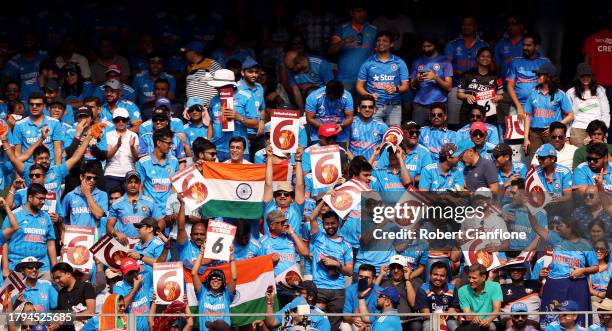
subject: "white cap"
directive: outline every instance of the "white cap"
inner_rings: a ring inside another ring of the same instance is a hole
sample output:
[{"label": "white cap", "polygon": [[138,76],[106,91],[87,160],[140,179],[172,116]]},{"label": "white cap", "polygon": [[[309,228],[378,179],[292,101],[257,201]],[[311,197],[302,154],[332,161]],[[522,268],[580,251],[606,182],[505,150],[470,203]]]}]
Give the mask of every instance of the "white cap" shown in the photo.
[{"label": "white cap", "polygon": [[118,117],[127,118],[129,118],[129,114],[127,110],[127,109],[119,107],[120,108],[116,108],[113,112],[112,118],[114,119]]},{"label": "white cap", "polygon": [[407,262],[405,257],[401,255],[395,255],[391,257],[390,260],[389,264],[398,264],[402,266],[403,267],[407,266]]},{"label": "white cap", "polygon": [[233,71],[226,69],[222,69],[218,70],[214,73],[213,80],[208,82],[208,85],[215,87],[221,87],[229,85],[233,86],[237,86],[236,82],[235,81],[235,76]]}]

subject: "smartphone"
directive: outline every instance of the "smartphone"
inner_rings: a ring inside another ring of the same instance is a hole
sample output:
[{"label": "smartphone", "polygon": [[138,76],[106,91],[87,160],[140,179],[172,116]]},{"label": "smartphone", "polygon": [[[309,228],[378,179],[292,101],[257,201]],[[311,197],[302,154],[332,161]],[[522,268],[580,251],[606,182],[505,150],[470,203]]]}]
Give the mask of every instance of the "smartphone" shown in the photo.
[{"label": "smartphone", "polygon": [[363,278],[358,280],[358,288],[357,286],[358,292],[362,292],[366,290],[368,287],[368,282],[367,278]]}]

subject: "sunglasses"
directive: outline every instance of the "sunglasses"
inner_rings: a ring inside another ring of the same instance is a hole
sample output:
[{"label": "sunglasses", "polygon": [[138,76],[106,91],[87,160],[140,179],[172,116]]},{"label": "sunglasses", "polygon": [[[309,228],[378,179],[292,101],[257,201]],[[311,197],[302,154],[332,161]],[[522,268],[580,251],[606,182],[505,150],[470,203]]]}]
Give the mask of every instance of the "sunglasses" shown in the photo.
[{"label": "sunglasses", "polygon": [[45,104],[43,103],[34,103],[30,102],[29,105],[32,107],[41,107]]},{"label": "sunglasses", "polygon": [[85,178],[86,181],[96,180],[97,178],[97,176],[92,176],[86,175]]},{"label": "sunglasses", "polygon": [[435,118],[442,118],[444,115],[444,113],[432,113],[431,112],[430,117]]},{"label": "sunglasses", "polygon": [[474,119],[475,118],[477,119],[482,118],[485,116],[478,114],[472,114],[471,113],[470,118]]},{"label": "sunglasses", "polygon": [[164,122],[169,121],[165,118],[156,118],[151,120],[153,121],[151,122]]},{"label": "sunglasses", "polygon": [[34,173],[30,173],[29,176],[29,178],[41,178],[43,175],[44,174]]},{"label": "sunglasses", "polygon": [[35,269],[37,270],[41,267],[35,264],[27,264],[22,268],[27,269]]},{"label": "sunglasses", "polygon": [[291,196],[291,192],[281,191],[277,191],[279,192],[274,192],[274,196],[282,196],[287,197]]},{"label": "sunglasses", "polygon": [[161,142],[170,146],[171,147],[175,146],[173,145],[175,144],[171,141],[158,140]]},{"label": "sunglasses", "polygon": [[116,117],[118,118],[114,118],[113,121],[114,122],[116,123],[121,122],[125,123],[128,122],[128,118],[120,117]]},{"label": "sunglasses", "polygon": [[599,161],[602,157],[593,157],[587,156],[586,160],[589,162],[595,162]]},{"label": "sunglasses", "polygon": [[375,106],[373,105],[361,105],[360,108],[363,109],[375,109]]},{"label": "sunglasses", "polygon": [[221,281],[223,280],[219,277],[213,276],[212,278],[211,276],[211,281]]},{"label": "sunglasses", "polygon": [[551,158],[553,158],[553,156],[537,156],[537,159],[540,160],[544,161],[545,160]]},{"label": "sunglasses", "polygon": [[608,250],[607,248],[603,247],[597,247],[593,249],[597,252],[607,252]]},{"label": "sunglasses", "polygon": [[528,315],[516,315],[514,316],[513,317],[513,318],[518,319],[527,319],[528,317]]},{"label": "sunglasses", "polygon": [[564,140],[565,138],[565,136],[559,135],[555,135],[551,136],[551,139],[554,140]]},{"label": "sunglasses", "polygon": [[408,131],[408,135],[411,136],[418,136],[420,133],[420,131],[416,130],[411,130],[413,131]]},{"label": "sunglasses", "polygon": [[190,107],[187,112],[189,113],[196,112],[202,112],[202,109],[199,107]]},{"label": "sunglasses", "polygon": [[474,137],[484,137],[485,135],[485,134],[479,131],[475,131],[471,136]]}]

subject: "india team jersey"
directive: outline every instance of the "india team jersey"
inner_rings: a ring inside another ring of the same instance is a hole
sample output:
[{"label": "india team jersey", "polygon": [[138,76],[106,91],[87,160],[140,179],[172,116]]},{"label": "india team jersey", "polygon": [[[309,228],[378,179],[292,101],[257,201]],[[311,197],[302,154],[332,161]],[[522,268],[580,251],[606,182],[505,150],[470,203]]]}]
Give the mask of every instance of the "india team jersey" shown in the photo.
[{"label": "india team jersey", "polygon": [[[445,55],[439,55],[432,58],[421,56],[415,60],[410,71],[410,79],[416,79],[418,74],[430,71],[433,71],[436,75],[442,79],[453,76],[453,68],[451,63]],[[447,93],[433,80],[419,82],[419,89],[417,90],[414,102],[421,105],[428,105],[437,102],[447,102]]]},{"label": "india team jersey", "polygon": [[450,169],[447,174],[443,174],[439,167],[439,163],[433,163],[424,167],[420,177],[419,185],[419,189],[425,191],[437,191],[456,190],[464,187],[464,180],[463,169],[456,166]]},{"label": "india team jersey", "polygon": [[431,157],[434,162],[439,161],[439,153],[442,146],[447,143],[452,143],[457,144],[459,138],[456,131],[451,130],[444,128],[440,129],[432,127],[427,126],[420,128],[420,133],[418,143],[428,148],[431,153]]},{"label": "india team jersey", "polygon": [[360,67],[365,60],[371,55],[375,46],[377,29],[373,26],[366,23],[360,28],[350,23],[345,23],[338,27],[335,32],[332,41],[346,40],[350,37],[352,41],[341,48],[338,59],[338,80],[347,83],[352,84],[356,81]]},{"label": "india team jersey", "polygon": [[[307,98],[305,105],[305,111],[311,113],[315,113],[315,118],[323,124],[329,123],[338,124],[338,125],[342,123],[346,117],[345,112],[354,112],[352,95],[345,89],[341,98],[332,101],[327,98],[324,86],[312,92]],[[338,136],[337,142],[344,142],[348,140],[349,136],[348,130],[343,129]],[[312,141],[318,141],[318,132],[317,128],[311,127],[310,132],[310,137]]]},{"label": "india team jersey", "polygon": [[[155,100],[155,87],[154,87],[156,79],[152,77],[148,71],[144,71],[138,74],[137,74],[133,81],[132,85],[136,98],[134,99],[138,101],[138,105],[142,106],[144,103]],[[176,89],[176,82],[175,77],[165,72],[161,72],[158,79],[164,79],[168,81],[169,85],[169,92],[174,94]]]},{"label": "india team jersey", "polygon": [[[147,281],[145,276],[145,280],[141,286],[136,292],[130,305],[126,308],[126,312],[137,314],[145,314],[149,312],[149,307],[151,303],[146,291],[144,287],[148,286],[153,287],[152,280]],[[126,297],[131,292],[133,287],[122,279],[113,286],[112,293]],[[147,331],[149,330],[147,318],[141,316],[136,318],[137,328],[138,331]]]},{"label": "india team jersey", "polygon": [[540,66],[545,63],[550,63],[549,58],[537,57],[534,59],[529,59],[522,57],[514,57],[512,60],[508,69],[506,77],[506,81],[515,81],[515,91],[518,99],[521,104],[524,104],[527,100],[531,92],[537,84],[537,77],[533,71],[539,69]]},{"label": "india team jersey", "polygon": [[396,103],[399,104],[402,98],[399,93],[388,94],[385,90],[386,87],[399,87],[403,81],[409,81],[409,72],[405,62],[399,57],[392,55],[386,61],[382,61],[375,53],[367,59],[361,66],[359,70],[358,79],[365,82],[367,92],[373,94],[379,94],[376,103],[379,105],[383,105]]},{"label": "india team jersey", "polygon": [[[44,116],[43,119],[39,125],[35,124],[30,117],[24,118],[16,123],[14,127],[12,136],[13,140],[10,144],[15,145],[21,145],[21,151],[24,152],[37,141],[41,136],[41,130],[47,126],[50,130],[50,131],[43,143],[50,151],[51,164],[55,164],[54,157],[55,157],[53,141],[63,141],[63,134],[61,124],[59,121],[49,116]],[[30,161],[33,159],[30,156]]]},{"label": "india team jersey", "polygon": [[[234,297],[229,291],[228,286],[224,286],[224,290],[217,293],[210,291],[202,284],[200,292],[196,294],[198,298],[198,312],[201,314],[205,314],[205,316],[199,316],[198,321],[200,326],[200,330],[204,331],[208,330],[204,324],[208,321],[223,320],[229,325],[231,325],[231,321],[229,316],[230,310],[230,305],[234,299]],[[226,316],[221,316],[222,313]]]},{"label": "india team jersey", "polygon": [[[256,109],[260,115],[260,119],[263,112],[266,108],[265,99],[265,92],[262,85],[256,82],[253,88],[252,88],[247,85],[242,78],[238,83],[238,91],[245,91],[250,93],[254,99]],[[257,133],[257,129],[249,128],[248,127],[247,131],[249,135]]]},{"label": "india team jersey", "polygon": [[234,256],[236,261],[244,260],[258,256],[261,246],[260,242],[257,239],[251,238],[247,244],[243,246],[234,241]]},{"label": "india team jersey", "polygon": [[[58,292],[50,281],[42,279],[38,279],[34,287],[29,287],[29,285],[24,282],[25,286],[25,290],[23,292],[24,297],[27,302],[31,302],[34,306],[37,312],[49,312],[57,307]],[[16,296],[12,298],[14,300],[18,297]]]},{"label": "india team jersey", "polygon": [[136,169],[143,184],[145,195],[151,197],[155,202],[161,206],[165,206],[166,201],[170,195],[171,187],[169,176],[175,173],[179,170],[179,161],[174,156],[167,154],[166,159],[161,162],[151,155],[144,156],[136,164]]},{"label": "india team jersey", "polygon": [[[223,132],[222,129],[222,113],[220,96],[216,95],[210,100],[209,114],[213,131],[213,134],[211,142],[215,144],[217,151],[229,153],[229,140],[236,136],[240,136],[246,138],[248,135],[247,127],[242,123],[234,120],[235,131]],[[261,119],[260,115],[255,105],[255,100],[251,94],[248,91],[234,90],[234,111],[243,117],[249,119],[255,118],[259,120]],[[245,150],[247,154],[249,149],[248,139],[246,141],[247,145]]]},{"label": "india team jersey", "polygon": [[538,175],[546,192],[551,192],[553,195],[558,197],[562,195],[563,191],[570,190],[572,189],[572,173],[570,169],[566,167],[559,164],[556,164],[555,168],[551,176],[548,176],[545,172],[540,166],[536,166],[536,172]]},{"label": "india team jersey", "polygon": [[318,231],[311,239],[310,246],[312,249],[312,266],[313,280],[318,289],[344,289],[344,281],[345,277],[340,270],[338,276],[331,277],[328,272],[328,268],[322,262],[322,257],[329,257],[339,261],[342,266],[353,262],[352,249],[350,245],[341,237],[334,239],[329,238],[321,226]]},{"label": "india team jersey", "polygon": [[[574,171],[573,182],[574,188],[578,188],[595,185],[594,179],[598,174],[592,171],[589,167],[587,161],[579,165]],[[607,167],[603,175],[603,185],[606,192],[612,193],[612,165],[608,161]]]},{"label": "india team jersey", "polygon": [[327,61],[319,57],[313,56],[308,56],[308,69],[306,72],[302,73],[289,72],[289,86],[297,86],[303,94],[310,86],[320,87],[324,86],[328,82],[334,79],[332,65]]},{"label": "india team jersey", "polygon": [[[42,271],[50,270],[50,263],[47,251],[47,241],[56,240],[54,227],[47,212],[41,211],[34,215],[23,206],[13,211],[15,217],[19,224],[19,228],[12,236],[8,242],[8,249],[9,269],[14,270],[16,264],[26,257],[33,256],[45,264],[41,268]],[[11,224],[6,216],[3,223],[2,229],[8,228]]]},{"label": "india team jersey", "polygon": [[524,42],[522,38],[517,41],[518,42],[514,42],[505,34],[497,43],[495,47],[494,54],[494,58],[496,63],[500,65],[500,76],[505,79],[508,73],[508,70],[513,58],[522,56],[522,50]]},{"label": "india team jersey", "polygon": [[597,265],[598,261],[595,253],[587,242],[580,238],[577,242],[572,242],[562,238],[556,231],[549,231],[548,242],[553,248],[552,263],[551,263],[548,277],[554,279],[569,278],[571,271],[576,268],[582,268],[590,266]]},{"label": "india team jersey", "polygon": [[[66,217],[66,224],[80,226],[93,227],[97,227],[98,220],[95,219],[79,186],[65,196],[62,202],[63,215]],[[107,193],[94,187],[94,189],[91,194],[97,206],[101,208],[106,213],[108,210],[108,198]]]},{"label": "india team jersey", "polygon": [[550,94],[543,94],[541,90],[537,89],[533,89],[529,94],[528,98],[524,105],[524,109],[525,113],[530,115],[530,126],[533,128],[546,128],[553,122],[562,120],[565,115],[572,112],[572,107],[568,98],[565,92],[558,90],[555,94],[552,100]]},{"label": "india team jersey", "polygon": [[[133,124],[130,123],[143,120],[141,118],[141,114],[139,109],[134,102],[127,100],[121,100],[117,101],[117,108],[125,108],[128,112],[130,121],[129,127]],[[104,103],[101,108],[100,119],[109,123],[112,123],[112,113],[110,107],[108,103]]]},{"label": "india team jersey", "polygon": [[47,51],[39,50],[34,53],[34,57],[31,59],[26,59],[22,54],[18,54],[12,57],[6,64],[4,70],[4,74],[10,77],[14,80],[25,82],[29,80],[36,79],[38,76],[40,63],[48,57]]},{"label": "india team jersey", "polygon": [[278,262],[274,267],[274,274],[278,276],[279,275],[289,268],[293,266],[299,261],[294,241],[286,235],[282,235],[278,237],[273,237],[270,235],[265,235],[260,238],[261,248],[259,254],[260,256],[274,253],[278,254],[280,258]]},{"label": "india team jersey", "polygon": [[[180,119],[173,117],[170,122],[170,128],[175,134],[180,133],[184,133],[184,125],[183,123]],[[139,127],[139,131],[137,135],[142,136],[148,133],[152,133],[153,131],[153,124],[151,119],[150,119],[146,121],[144,121]]]},{"label": "india team jersey", "polygon": [[115,229],[119,232],[131,238],[138,238],[138,231],[133,225],[139,223],[145,218],[150,217],[157,219],[163,217],[162,209],[156,205],[154,201],[150,197],[143,195],[139,195],[137,201],[129,202],[126,194],[114,202],[111,206],[108,213],[108,218],[116,218]]},{"label": "india team jersey", "polygon": [[[155,148],[153,138],[153,134],[154,133],[150,132],[141,136],[140,135],[139,155],[152,155]],[[171,153],[177,158],[179,162],[186,160],[186,155],[183,144],[180,138],[176,135],[173,135],[172,142],[173,146],[171,149]]]},{"label": "india team jersey", "polygon": [[[477,37],[468,45],[463,36],[459,36],[459,37],[447,43],[444,53],[448,57],[452,64],[453,69],[464,72],[476,67],[476,55],[479,50],[484,47],[488,47],[487,43]],[[460,80],[460,76],[454,75],[453,78],[453,86],[457,86]]]},{"label": "india team jersey", "polygon": [[384,122],[371,118],[367,121],[364,121],[361,116],[354,117],[354,118],[350,128],[350,136],[349,149],[353,156],[363,156],[368,160],[374,152],[375,147],[382,142],[383,135],[387,131],[388,127]]},{"label": "india team jersey", "polygon": [[197,125],[194,124],[190,122],[188,123],[183,125],[183,132],[185,133],[189,145],[192,146],[194,141],[199,137],[206,138],[207,136],[208,127],[203,124]]},{"label": "india team jersey", "polygon": [[[495,145],[499,144],[499,136],[498,129],[494,125],[487,123],[485,123],[487,127],[487,135],[486,142]],[[463,127],[457,131],[458,134],[462,140],[469,140],[471,139],[470,134],[470,130],[471,124],[468,124]]]}]

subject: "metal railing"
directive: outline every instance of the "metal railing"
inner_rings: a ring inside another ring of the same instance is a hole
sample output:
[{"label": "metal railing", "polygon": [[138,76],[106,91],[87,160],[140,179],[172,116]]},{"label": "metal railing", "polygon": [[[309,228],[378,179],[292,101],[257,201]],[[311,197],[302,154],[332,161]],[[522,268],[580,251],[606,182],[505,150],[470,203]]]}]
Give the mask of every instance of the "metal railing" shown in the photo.
[{"label": "metal railing", "polygon": [[[436,312],[427,314],[421,313],[401,313],[397,312],[381,313],[356,314],[352,313],[310,313],[309,316],[343,317],[370,316],[393,316],[419,318],[427,318],[431,321],[429,330],[434,331],[440,330],[442,321],[441,317],[480,316],[488,316],[495,315],[503,318],[518,315],[558,315],[567,314],[584,315],[584,326],[589,327],[589,316],[592,315],[602,314],[602,312],[592,311],[560,312],[556,310],[549,312],[523,312],[511,313],[507,312],[493,313],[450,313],[446,312],[440,313]],[[204,316],[211,316],[207,314],[162,314],[148,313],[146,314],[74,314],[72,318],[86,316],[90,317],[95,316],[101,317],[106,316],[126,317],[127,321],[127,330],[131,331],[136,329],[136,319],[139,317],[175,317],[177,316],[198,318]],[[215,314],[214,317],[259,317],[264,318],[267,316],[278,316],[282,318],[286,315],[283,311],[272,314],[260,313],[245,313]],[[16,313],[0,313],[0,320],[7,321],[12,321],[17,325],[23,324],[25,321],[15,321],[15,317]],[[40,315],[45,313],[34,313]]]}]

